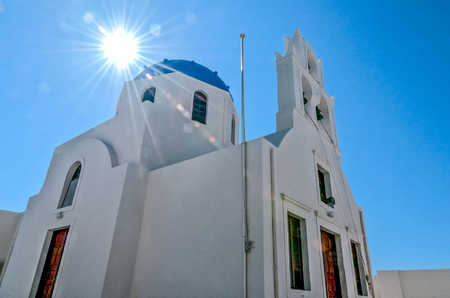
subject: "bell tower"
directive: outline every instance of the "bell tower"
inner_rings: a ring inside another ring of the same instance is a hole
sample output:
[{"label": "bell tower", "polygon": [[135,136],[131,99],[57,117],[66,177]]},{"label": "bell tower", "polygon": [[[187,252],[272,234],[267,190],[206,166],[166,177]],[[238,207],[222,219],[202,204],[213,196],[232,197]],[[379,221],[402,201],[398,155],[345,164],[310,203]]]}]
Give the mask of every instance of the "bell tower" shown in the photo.
[{"label": "bell tower", "polygon": [[337,146],[337,140],[334,113],[334,97],[329,97],[326,93],[324,87],[324,80],[321,60],[317,59],[310,45],[306,42],[298,29],[294,33],[293,37],[284,37],[284,56],[279,53],[275,53],[276,58],[277,74],[278,100],[277,125],[277,131],[295,127],[300,124],[299,119],[306,118],[313,122],[315,126],[321,127],[333,145]]}]

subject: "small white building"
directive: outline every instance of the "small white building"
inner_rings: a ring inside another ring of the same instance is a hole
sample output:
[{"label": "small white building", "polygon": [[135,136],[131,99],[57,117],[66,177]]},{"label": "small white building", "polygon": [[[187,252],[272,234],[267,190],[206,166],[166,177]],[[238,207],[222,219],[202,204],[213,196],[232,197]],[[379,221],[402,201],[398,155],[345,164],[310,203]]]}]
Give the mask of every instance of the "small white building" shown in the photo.
[{"label": "small white building", "polygon": [[192,61],[166,60],[147,68],[133,80],[125,83],[113,118],[56,148],[42,190],[30,199],[17,227],[12,223],[0,236],[1,248],[7,243],[8,253],[0,262],[4,263],[0,284],[0,297],[82,297],[129,298],[270,297],[373,297],[370,264],[362,210],[355,202],[343,172],[334,116],[335,99],[326,94],[321,63],[297,30],[292,38],[285,38],[285,55],[277,54],[278,96],[277,128],[275,133],[238,145],[239,118],[228,88],[215,72]]},{"label": "small white building", "polygon": [[375,292],[377,298],[450,298],[450,269],[438,269],[436,270],[402,270],[378,271],[374,279]]}]

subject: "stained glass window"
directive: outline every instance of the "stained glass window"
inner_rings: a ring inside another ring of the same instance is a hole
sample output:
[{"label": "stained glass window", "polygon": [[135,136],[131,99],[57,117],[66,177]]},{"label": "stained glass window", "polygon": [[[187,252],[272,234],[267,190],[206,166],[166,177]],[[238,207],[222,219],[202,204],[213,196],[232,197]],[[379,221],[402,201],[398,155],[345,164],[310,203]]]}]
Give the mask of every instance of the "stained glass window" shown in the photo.
[{"label": "stained glass window", "polygon": [[327,298],[342,298],[341,286],[340,273],[340,267],[338,257],[336,242],[336,237],[332,234],[322,230],[321,232],[322,250],[325,282],[327,293]]},{"label": "stained glass window", "polygon": [[290,270],[291,288],[296,289],[305,290],[305,279],[303,267],[302,241],[301,228],[302,223],[300,218],[288,213],[288,223],[289,237],[290,259]]},{"label": "stained glass window", "polygon": [[353,261],[354,271],[357,290],[357,294],[361,296],[366,296],[368,295],[367,290],[367,286],[365,282],[365,276],[362,263],[362,258],[359,244],[352,242],[351,243],[352,257]]}]

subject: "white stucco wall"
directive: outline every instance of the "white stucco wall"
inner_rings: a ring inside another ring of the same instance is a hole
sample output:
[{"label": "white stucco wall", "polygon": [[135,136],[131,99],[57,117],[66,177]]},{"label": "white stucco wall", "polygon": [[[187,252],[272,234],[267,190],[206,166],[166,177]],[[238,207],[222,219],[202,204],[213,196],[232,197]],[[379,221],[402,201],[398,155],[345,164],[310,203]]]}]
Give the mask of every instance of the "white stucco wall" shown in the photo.
[{"label": "white stucco wall", "polygon": [[[101,297],[110,250],[113,237],[124,180],[127,175],[128,168],[127,164],[112,168],[109,153],[104,144],[94,139],[86,139],[71,146],[56,148],[45,183],[39,194],[31,198],[21,221],[14,249],[1,285],[5,297],[28,297],[37,284],[39,275],[38,271],[39,265],[45,256],[44,247],[49,231],[63,227],[69,227],[69,231],[64,252],[55,287],[53,297]],[[68,170],[75,161],[82,161],[82,170],[73,205],[59,210],[63,212],[63,218],[57,219],[57,208],[65,178]]]},{"label": "white stucco wall", "polygon": [[12,212],[4,210],[0,210],[0,281],[1,283],[3,269],[5,266],[8,259],[9,253],[13,245],[15,238],[16,230],[19,223],[21,217],[21,213]]},{"label": "white stucco wall", "polygon": [[450,269],[443,269],[439,270],[409,270],[387,271],[378,271],[374,279],[376,294],[376,298],[446,298],[450,297]]},{"label": "white stucco wall", "polygon": [[[274,278],[272,230],[270,150],[274,150],[275,168],[274,172],[276,209],[277,247],[277,277],[279,297],[325,297],[320,232],[321,228],[336,234],[341,270],[341,280],[343,295],[347,297],[357,297],[350,242],[354,241],[364,246],[359,215],[360,208],[354,202],[345,179],[340,172],[338,160],[329,160],[319,135],[313,136],[315,127],[305,122],[303,128],[296,128],[287,133],[278,149],[265,139],[254,140],[248,144],[248,182],[249,236],[255,245],[248,257],[248,297],[274,297]],[[141,297],[145,295],[152,297],[243,297],[242,204],[241,145],[207,154],[179,163],[149,173],[147,196],[135,269],[131,297]],[[305,291],[291,290],[289,282],[289,261],[287,218],[288,211],[305,219],[307,227],[308,263],[311,289]],[[326,214],[332,209],[320,202],[316,183],[316,158],[333,174],[333,194],[337,201],[332,218]],[[365,275],[369,273],[363,250]],[[313,149],[321,153],[312,153]],[[305,137],[306,132],[312,135]]]},{"label": "white stucco wall", "polygon": [[0,260],[5,260],[16,228],[20,218],[20,213],[12,212],[4,210],[0,210]]},{"label": "white stucco wall", "polygon": [[[278,242],[278,262],[280,293],[280,297],[326,297],[323,275],[323,266],[320,235],[320,230],[325,230],[336,235],[341,268],[341,284],[344,296],[351,297],[357,297],[350,242],[355,241],[363,247],[364,245],[359,214],[360,208],[354,201],[350,190],[341,169],[340,160],[332,144],[324,141],[316,126],[306,118],[298,117],[295,121],[297,126],[290,130],[279,147],[275,149],[277,192],[280,198],[277,202],[278,217],[277,224]],[[287,215],[288,211],[304,219],[307,227],[309,275],[311,282],[311,291],[294,290],[290,289],[289,272],[289,253],[287,244]],[[334,209],[321,202],[319,192],[317,180],[317,164],[324,168],[330,173],[332,194],[336,201]],[[364,275],[369,275],[365,251],[361,251],[364,258]],[[331,211],[335,214],[332,218],[328,214]]]},{"label": "white stucco wall", "polygon": [[241,210],[242,184],[240,168],[240,152],[237,147],[231,147],[217,151],[164,168],[150,172],[148,176],[147,195],[133,281],[132,297],[241,297],[242,293],[242,215]]}]

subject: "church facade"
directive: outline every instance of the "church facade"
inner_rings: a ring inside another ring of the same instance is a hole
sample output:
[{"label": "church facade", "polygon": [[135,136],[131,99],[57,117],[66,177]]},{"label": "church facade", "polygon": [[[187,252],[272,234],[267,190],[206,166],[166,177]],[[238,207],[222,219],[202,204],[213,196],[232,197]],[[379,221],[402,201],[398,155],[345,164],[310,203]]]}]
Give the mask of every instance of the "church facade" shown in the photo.
[{"label": "church facade", "polygon": [[[334,116],[335,99],[326,94],[321,63],[297,29],[292,38],[285,38],[285,54],[276,54],[278,81],[278,105],[276,133],[238,145],[239,119],[229,89],[216,73],[193,61],[165,60],[147,68],[133,80],[125,83],[113,118],[56,148],[43,186],[38,194],[30,198],[26,210],[15,218],[8,214],[14,224],[0,226],[0,242],[9,244],[3,258],[0,279],[0,297],[134,297],[193,297],[308,297],[313,298],[374,297],[369,256],[362,209],[355,202],[343,172]],[[7,216],[0,212],[0,224]]]}]

